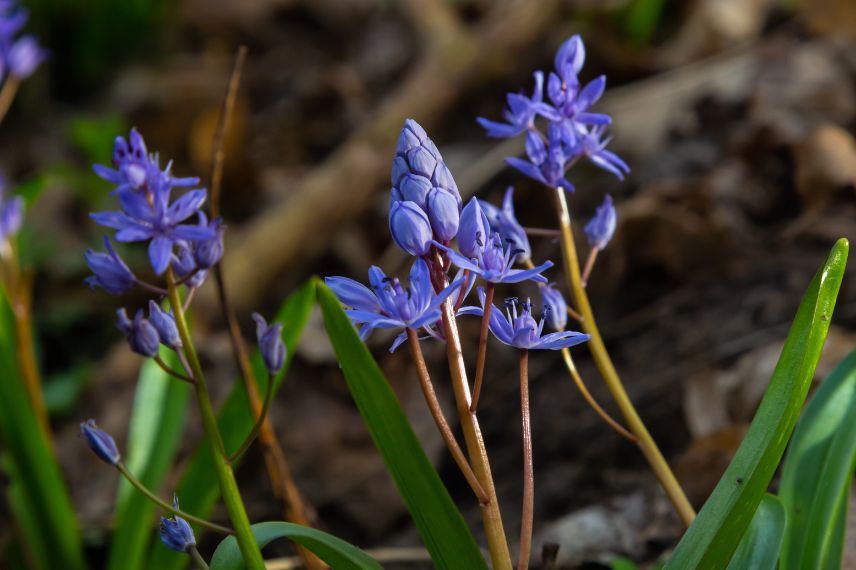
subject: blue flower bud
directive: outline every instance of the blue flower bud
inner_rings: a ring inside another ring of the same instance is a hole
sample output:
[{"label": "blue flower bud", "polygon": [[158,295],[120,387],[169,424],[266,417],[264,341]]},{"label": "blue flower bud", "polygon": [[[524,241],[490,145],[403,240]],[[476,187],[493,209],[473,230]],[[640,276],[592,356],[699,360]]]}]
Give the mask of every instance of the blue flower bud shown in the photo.
[{"label": "blue flower bud", "polygon": [[86,439],[87,443],[94,453],[103,461],[111,465],[115,465],[120,461],[121,457],[114,440],[109,434],[97,427],[94,419],[89,419],[88,421],[80,423],[80,432]]},{"label": "blue flower bud", "polygon": [[20,79],[28,78],[46,58],[47,54],[39,45],[35,37],[31,35],[26,35],[19,38],[9,49],[7,56],[7,61],[9,68],[10,74]]},{"label": "blue flower bud", "polygon": [[259,348],[263,358],[266,368],[271,375],[277,374],[282,368],[284,364],[286,355],[286,349],[282,337],[282,325],[278,323],[273,325],[268,325],[264,318],[258,313],[253,313],[252,317],[255,321],[257,325],[257,337]]},{"label": "blue flower bud", "polygon": [[606,195],[603,204],[598,207],[594,216],[585,227],[585,233],[590,246],[593,248],[604,249],[611,239],[616,229],[617,215],[610,195]]},{"label": "blue flower bud", "polygon": [[86,262],[94,274],[85,280],[92,288],[99,287],[114,295],[120,295],[131,289],[136,282],[136,278],[129,268],[115,251],[109,239],[105,235],[104,242],[107,253],[97,252],[90,249],[85,253]]},{"label": "blue flower bud", "polygon": [[483,252],[490,234],[490,224],[477,199],[473,197],[461,213],[457,237],[459,250],[465,256],[470,259],[477,258],[481,252]]},{"label": "blue flower bud", "polygon": [[19,231],[23,221],[23,215],[25,206],[23,198],[19,196],[15,196],[8,200],[3,199],[2,192],[2,188],[0,188],[0,240],[4,240],[11,236],[14,236]]},{"label": "blue flower bud", "polygon": [[157,330],[161,343],[166,346],[173,349],[182,346],[182,344],[175,320],[172,314],[163,311],[159,304],[152,300],[149,300],[149,321],[153,327]]},{"label": "blue flower bud", "polygon": [[428,193],[427,204],[427,211],[430,223],[434,234],[439,240],[447,242],[453,239],[456,235],[458,230],[460,218],[460,213],[459,206],[455,197],[450,193],[444,190],[438,188],[434,188]]},{"label": "blue flower bud", "polygon": [[219,262],[223,255],[224,250],[223,237],[224,228],[220,217],[210,222],[209,227],[215,232],[215,236],[210,239],[197,241],[194,249],[194,256],[197,266],[201,269],[207,269]]},{"label": "blue flower bud", "polygon": [[171,263],[178,277],[189,287],[195,288],[201,286],[207,276],[207,270],[197,269],[196,260],[190,249],[185,246],[180,245],[178,249],[178,254],[173,254]]},{"label": "blue flower bud", "polygon": [[[181,552],[187,552],[188,549],[196,545],[196,541],[191,527],[187,521],[178,515],[175,515],[171,518],[161,517],[160,522],[159,532],[161,540],[168,548]],[[179,510],[179,505],[178,498],[174,494],[173,509]]]},{"label": "blue flower bud", "polygon": [[130,347],[133,351],[143,356],[152,357],[158,355],[160,346],[160,336],[157,329],[146,319],[143,316],[142,309],[137,312],[133,321],[130,320],[125,309],[123,308],[117,311],[118,320],[117,327],[123,332]]},{"label": "blue flower bud", "polygon": [[389,221],[390,231],[395,242],[401,249],[413,256],[421,256],[427,254],[430,249],[433,231],[429,219],[425,212],[414,203],[409,201],[394,202],[390,207]]},{"label": "blue flower bud", "polygon": [[400,192],[401,200],[413,202],[425,211],[427,204],[427,197],[432,187],[429,179],[421,175],[409,173],[403,176],[398,187],[398,191]]},{"label": "blue flower bud", "polygon": [[541,289],[542,304],[544,308],[544,315],[546,324],[555,331],[564,331],[566,327],[568,317],[566,301],[560,291],[551,285],[544,285]]}]

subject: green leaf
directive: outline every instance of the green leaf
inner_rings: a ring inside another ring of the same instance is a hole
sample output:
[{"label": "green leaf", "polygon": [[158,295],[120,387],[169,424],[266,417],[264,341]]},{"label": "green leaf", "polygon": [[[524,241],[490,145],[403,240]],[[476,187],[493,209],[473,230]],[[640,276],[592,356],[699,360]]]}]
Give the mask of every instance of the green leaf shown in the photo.
[{"label": "green leaf", "polygon": [[776,570],[777,563],[785,529],[787,517],[785,506],[779,498],[770,494],[766,494],[759,505],[728,566],[728,570]]},{"label": "green leaf", "polygon": [[[332,568],[346,568],[356,570],[382,570],[381,565],[367,554],[354,546],[330,534],[308,527],[286,522],[265,522],[252,525],[252,532],[260,548],[279,538],[288,538],[309,549]],[[220,543],[215,551],[210,564],[210,570],[243,570],[245,566],[235,537],[229,536]]]},{"label": "green leaf", "polygon": [[28,551],[35,554],[35,559],[47,561],[44,568],[64,568],[76,570],[85,568],[80,532],[66,487],[49,443],[40,428],[18,371],[15,346],[13,317],[7,299],[0,292],[0,370],[4,371],[0,385],[0,439],[7,455],[7,468],[12,479],[9,490],[9,499]]},{"label": "green leaf", "polygon": [[344,312],[338,299],[326,285],[318,283],[318,296],[326,328],[354,401],[406,504],[436,567],[441,568],[486,568],[486,563],[470,531],[433,466],[426,456],[389,384]]},{"label": "green leaf", "polygon": [[666,569],[706,568],[725,568],[734,552],[767,488],[779,462],[799,414],[823,347],[846,264],[849,245],[845,238],[836,243],[827,259],[810,284],[800,305],[768,388],[744,440],[731,463],[703,508],[680,542],[667,564]]},{"label": "green leaf", "polygon": [[818,389],[800,418],[783,465],[779,495],[789,512],[789,522],[782,554],[782,569],[810,568],[823,569],[840,567],[842,543],[841,536],[846,520],[846,509],[856,458],[856,351],[852,351],[836,368]]},{"label": "green leaf", "polygon": [[[185,424],[188,400],[192,393],[192,386],[169,376],[151,359],[146,359],[141,367],[130,421],[128,438],[125,446],[124,461],[129,470],[148,488],[158,492],[173,462],[179,447]],[[111,541],[107,568],[115,570],[135,570],[145,568],[145,551],[153,537],[157,519],[157,506],[132,488],[130,484],[123,478],[120,485],[116,507],[116,530]],[[162,347],[160,356],[172,367],[180,370],[181,365],[175,351]],[[166,493],[167,502],[171,495]]]},{"label": "green leaf", "polygon": [[[221,494],[208,445],[201,444],[193,455],[182,477],[177,491],[182,509],[197,516],[208,517]],[[287,359],[282,371],[274,378],[274,391],[280,386],[295,355],[297,344],[308,320],[315,298],[315,283],[310,281],[288,297],[272,322],[283,323],[283,336],[287,349]],[[218,424],[226,449],[233,450],[239,446],[252,428],[254,419],[242,380],[237,380],[228,398],[218,413]],[[158,543],[150,547],[147,568],[157,568],[161,570],[177,570],[186,566],[188,561],[186,555],[168,549]],[[258,351],[254,351],[252,358],[255,376],[261,391],[265,389],[267,374]],[[198,536],[202,529],[193,527]]]}]

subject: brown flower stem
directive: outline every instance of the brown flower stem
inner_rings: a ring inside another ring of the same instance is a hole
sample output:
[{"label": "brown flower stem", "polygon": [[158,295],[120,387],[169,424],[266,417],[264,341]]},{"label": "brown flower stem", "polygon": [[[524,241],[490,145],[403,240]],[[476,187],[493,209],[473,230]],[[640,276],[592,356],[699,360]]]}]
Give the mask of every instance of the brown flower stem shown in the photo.
[{"label": "brown flower stem", "polygon": [[571,377],[584,399],[595,412],[614,430],[622,436],[634,443],[638,443],[638,438],[629,432],[608,414],[595,400],[585,385],[579,373],[576,368],[568,348],[563,348],[561,351],[565,363]]},{"label": "brown flower stem", "polygon": [[17,77],[10,75],[7,78],[0,89],[0,122],[2,122],[8,112],[17,93],[20,81]]},{"label": "brown flower stem", "polygon": [[561,242],[565,269],[573,298],[583,317],[581,324],[583,330],[592,336],[587,344],[599,371],[623,415],[630,431],[639,439],[638,444],[642,452],[685,526],[689,526],[695,518],[695,513],[684,492],[632,403],[616,371],[599,332],[587,294],[582,282],[569,211],[564,190],[560,188],[553,189],[555,207],[562,236]]},{"label": "brown flower stem", "polygon": [[531,236],[558,237],[560,236],[560,232],[558,230],[545,228],[525,227],[523,228],[525,233]]},{"label": "brown flower stem", "polygon": [[470,407],[470,412],[475,413],[477,409],[478,403],[483,381],[489,330],[490,314],[492,310],[495,291],[495,287],[493,283],[487,282],[485,289],[485,300],[481,325],[478,350],[476,370],[472,400]]},{"label": "brown flower stem", "polygon": [[154,357],[155,363],[165,372],[171,376],[177,379],[193,384],[195,383],[194,379],[189,376],[182,374],[170,367],[159,355]]},{"label": "brown flower stem", "polygon": [[416,365],[420,386],[431,414],[444,441],[447,448],[470,486],[476,495],[480,504],[485,505],[490,501],[488,497],[472,470],[451,429],[445,417],[433,387],[419,342],[417,332],[411,328],[406,330],[407,335],[413,359]]},{"label": "brown flower stem", "polygon": [[[312,526],[309,515],[311,508],[302,497],[294,481],[284,452],[269,417],[262,413],[263,407],[259,395],[256,381],[237,318],[227,293],[221,262],[212,267],[221,311],[226,321],[235,361],[241,373],[253,416],[259,426],[257,435],[263,452],[266,468],[273,492],[281,506],[284,518],[288,521],[306,526]],[[211,217],[219,217],[223,164],[225,156],[224,145],[225,136],[235,104],[243,66],[247,52],[246,47],[241,46],[238,51],[223,102],[219,124],[215,135],[211,174]],[[311,551],[298,543],[296,549],[308,570],[322,570],[328,567]],[[271,393],[273,381],[268,385]]]},{"label": "brown flower stem", "polygon": [[600,248],[596,247],[592,247],[589,252],[584,268],[581,278],[582,287],[586,287],[600,250]]},{"label": "brown flower stem", "polygon": [[523,482],[523,494],[520,537],[520,555],[517,570],[524,570],[528,568],[531,555],[534,508],[534,479],[529,400],[528,375],[528,350],[522,349],[520,353],[519,365],[520,369],[521,413],[524,475]]}]

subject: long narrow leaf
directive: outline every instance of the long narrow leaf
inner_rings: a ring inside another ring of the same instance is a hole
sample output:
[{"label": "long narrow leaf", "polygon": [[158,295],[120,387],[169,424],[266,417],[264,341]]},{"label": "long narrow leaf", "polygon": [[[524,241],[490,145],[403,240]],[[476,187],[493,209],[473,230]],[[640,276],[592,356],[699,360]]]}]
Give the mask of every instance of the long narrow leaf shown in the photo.
[{"label": "long narrow leaf", "polygon": [[436,567],[441,569],[464,568],[473,569],[486,568],[486,564],[470,531],[433,466],[425,454],[388,382],[343,310],[339,301],[326,285],[318,283],[318,298],[323,314],[326,328],[354,401],[406,504]]},{"label": "long narrow leaf", "polygon": [[[177,490],[182,509],[195,515],[205,517],[211,513],[220,495],[219,485],[208,446],[203,444],[197,449],[184,472]],[[274,379],[274,391],[280,386],[293,359],[297,345],[307,322],[315,299],[315,283],[309,282],[290,295],[283,304],[273,321],[283,324],[283,335],[288,354],[283,370]],[[218,425],[227,450],[233,450],[240,444],[252,428],[254,420],[243,382],[238,380],[218,414]],[[160,544],[153,544],[150,549],[147,568],[156,568],[160,570],[179,570],[187,565],[187,556],[168,549]],[[260,356],[256,350],[252,358],[255,375],[260,384],[258,389],[265,390],[266,372]],[[194,528],[198,535],[201,529]]]},{"label": "long narrow leaf", "polygon": [[11,310],[5,297],[0,296],[0,370],[4,371],[0,385],[0,440],[8,454],[15,480],[12,484],[11,504],[16,512],[26,508],[26,520],[19,520],[20,529],[26,532],[24,538],[30,551],[47,546],[47,551],[38,553],[37,558],[46,560],[49,568],[64,568],[76,570],[85,568],[80,532],[66,487],[55,459],[39,425],[26,393],[23,383],[18,373]]},{"label": "long narrow leaf", "polygon": [[779,498],[773,495],[766,494],[759,505],[728,566],[728,570],[776,570],[786,524],[787,516],[785,506]]},{"label": "long narrow leaf", "polygon": [[[287,538],[304,546],[333,568],[339,568],[353,570],[382,570],[381,565],[360,549],[330,534],[308,527],[286,522],[265,522],[252,525],[252,531],[258,545],[262,547],[279,538]],[[224,539],[217,547],[210,563],[210,570],[244,570],[245,565],[236,539],[231,536]]]},{"label": "long narrow leaf", "polygon": [[849,247],[847,240],[841,239],[836,243],[824,264],[816,274],[802,300],[767,390],[745,438],[728,468],[694,522],[683,537],[667,565],[666,569],[709,568],[722,568],[726,567],[766,490],[779,462],[798,417],[822,350],[843,276]]},{"label": "long narrow leaf", "polygon": [[842,361],[817,390],[798,423],[784,462],[779,494],[789,512],[789,522],[782,554],[782,569],[814,568],[818,569],[835,568],[841,557],[842,544],[840,537],[846,515],[846,507],[856,458],[856,354],[854,350]]}]

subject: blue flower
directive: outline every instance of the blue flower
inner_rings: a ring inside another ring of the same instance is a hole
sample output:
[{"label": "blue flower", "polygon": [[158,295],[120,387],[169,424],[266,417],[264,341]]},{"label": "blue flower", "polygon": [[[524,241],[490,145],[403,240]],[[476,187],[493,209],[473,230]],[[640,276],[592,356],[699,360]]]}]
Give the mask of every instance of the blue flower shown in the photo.
[{"label": "blue flower", "polygon": [[594,216],[585,227],[585,233],[590,246],[601,250],[605,248],[611,239],[616,229],[617,216],[611,196],[607,194],[604,199],[604,202],[597,208]]},{"label": "blue flower", "polygon": [[[196,541],[191,527],[187,521],[178,515],[175,515],[171,518],[161,517],[160,520],[159,532],[162,543],[171,549],[181,552],[187,552],[188,548],[196,546]],[[179,510],[179,504],[177,495],[174,495],[173,506],[174,510]]]},{"label": "blue flower", "polygon": [[500,123],[480,117],[476,120],[486,131],[487,136],[497,138],[508,138],[513,137],[533,127],[535,118],[540,114],[552,117],[555,113],[550,106],[543,103],[544,74],[540,70],[534,73],[535,85],[531,98],[521,94],[507,93],[507,107],[503,112],[503,116],[508,123]]},{"label": "blue flower", "polygon": [[165,312],[158,303],[150,299],[149,304],[149,322],[155,328],[158,333],[160,341],[163,345],[175,350],[178,347],[182,346],[182,343],[175,319],[171,312]]},{"label": "blue flower", "polygon": [[515,157],[508,157],[505,162],[527,176],[551,188],[562,188],[569,192],[574,192],[574,187],[565,177],[566,168],[570,160],[579,155],[573,146],[569,145],[567,140],[563,140],[562,129],[558,123],[551,123],[548,128],[548,136],[546,142],[539,133],[527,132],[526,151],[529,161]]},{"label": "blue flower", "polygon": [[[507,311],[503,314],[495,305],[490,312],[489,328],[496,338],[507,345],[526,350],[541,349],[558,350],[576,345],[589,340],[590,335],[571,331],[563,331],[542,335],[545,320],[543,316],[539,323],[532,317],[530,300],[521,303],[521,311],[518,316],[517,308],[518,302],[514,297],[506,301]],[[482,307],[463,307],[458,313],[482,316],[485,299],[484,290],[479,287],[479,295]]]},{"label": "blue flower", "polygon": [[425,211],[419,208],[417,204],[411,201],[399,201],[391,204],[389,215],[389,224],[391,236],[396,244],[403,250],[412,256],[422,256],[427,254],[430,249],[433,232],[430,221]]},{"label": "blue flower", "polygon": [[[346,277],[326,277],[325,282],[345,306],[351,308],[345,312],[355,324],[361,325],[360,336],[364,340],[376,329],[393,329],[404,328],[416,330],[423,327],[431,333],[430,326],[436,323],[441,317],[440,305],[451,295],[459,290],[464,281],[459,278],[438,294],[435,294],[428,266],[424,259],[418,258],[411,267],[409,288],[403,287],[397,278],[388,278],[379,267],[373,265],[369,272],[370,288]],[[389,351],[394,351],[406,338],[406,334],[402,333],[395,340]]]},{"label": "blue flower", "polygon": [[184,283],[188,288],[196,288],[201,286],[208,274],[208,270],[199,269],[190,244],[181,241],[178,245],[178,253],[172,253],[171,264],[180,282]]},{"label": "blue flower", "polygon": [[581,152],[594,164],[600,168],[613,174],[621,180],[623,180],[626,174],[630,172],[630,168],[619,156],[605,148],[611,139],[602,140],[606,128],[601,126],[597,126],[585,131],[580,138]]},{"label": "blue flower", "polygon": [[512,245],[512,247],[520,252],[517,257],[517,262],[524,262],[531,257],[531,247],[525,230],[516,218],[513,202],[513,187],[508,187],[505,194],[501,209],[485,201],[480,200],[479,202],[487,217],[492,231],[499,233],[503,241]]},{"label": "blue flower", "polygon": [[274,375],[278,373],[282,368],[285,362],[286,350],[282,337],[282,324],[278,323],[269,325],[261,315],[257,313],[253,313],[252,317],[256,323],[257,327],[257,339],[260,352],[269,374]]},{"label": "blue flower", "polygon": [[23,220],[25,205],[23,198],[19,196],[14,196],[8,199],[5,195],[5,181],[0,177],[0,242],[3,242],[16,234],[20,230]]},{"label": "blue flower", "polygon": [[[429,218],[431,208],[428,202],[429,194],[433,190],[446,194],[454,201],[454,205],[460,213],[462,201],[456,184],[438,149],[422,127],[415,120],[407,119],[401,131],[396,148],[396,154],[393,160],[391,176],[392,183],[391,196],[391,207],[398,202],[411,202]],[[452,207],[451,200],[439,200],[434,198],[435,214],[430,222],[434,238],[447,242],[451,238],[447,237],[457,227],[451,211]],[[437,210],[437,206],[442,207],[442,213]]]},{"label": "blue flower", "polygon": [[568,318],[567,305],[562,293],[552,285],[548,284],[540,288],[545,321],[550,328],[556,331],[564,331],[566,327]]},{"label": "blue flower", "polygon": [[132,288],[136,282],[136,277],[114,249],[108,237],[104,235],[104,243],[107,253],[97,252],[91,249],[87,250],[84,256],[89,267],[94,274],[84,280],[91,288],[100,287],[109,293],[115,295],[123,294]]},{"label": "blue flower", "polygon": [[509,243],[504,249],[500,233],[495,233],[482,252],[478,253],[477,257],[469,259],[456,251],[436,242],[434,245],[449,254],[453,264],[462,269],[468,270],[474,274],[480,276],[486,281],[493,283],[517,283],[528,280],[546,283],[547,279],[539,274],[554,265],[550,260],[532,269],[521,270],[512,268],[515,259],[522,252]]},{"label": "blue flower", "polygon": [[476,258],[484,250],[491,232],[490,222],[482,207],[482,203],[473,197],[462,212],[460,222],[457,238],[458,246],[459,250],[469,259]]},{"label": "blue flower", "polygon": [[203,213],[198,213],[200,225],[209,227],[215,234],[212,238],[205,240],[199,240],[194,243],[193,253],[196,266],[200,269],[208,269],[218,263],[222,257],[224,252],[223,236],[224,228],[221,218],[217,218],[208,223]]},{"label": "blue flower", "polygon": [[133,321],[129,318],[125,309],[122,308],[117,311],[117,326],[124,335],[132,351],[147,357],[153,357],[158,355],[161,339],[158,329],[155,328],[149,320],[144,318],[142,310],[138,310]]},{"label": "blue flower", "polygon": [[47,59],[47,52],[41,48],[36,38],[31,35],[24,35],[14,42],[6,54],[8,68],[11,75],[19,79],[24,79],[32,75],[39,65]]},{"label": "blue flower", "polygon": [[88,421],[80,423],[80,432],[86,439],[87,443],[94,453],[103,461],[111,465],[115,465],[120,462],[121,457],[114,440],[108,433],[98,428],[94,419],[89,419]]}]

